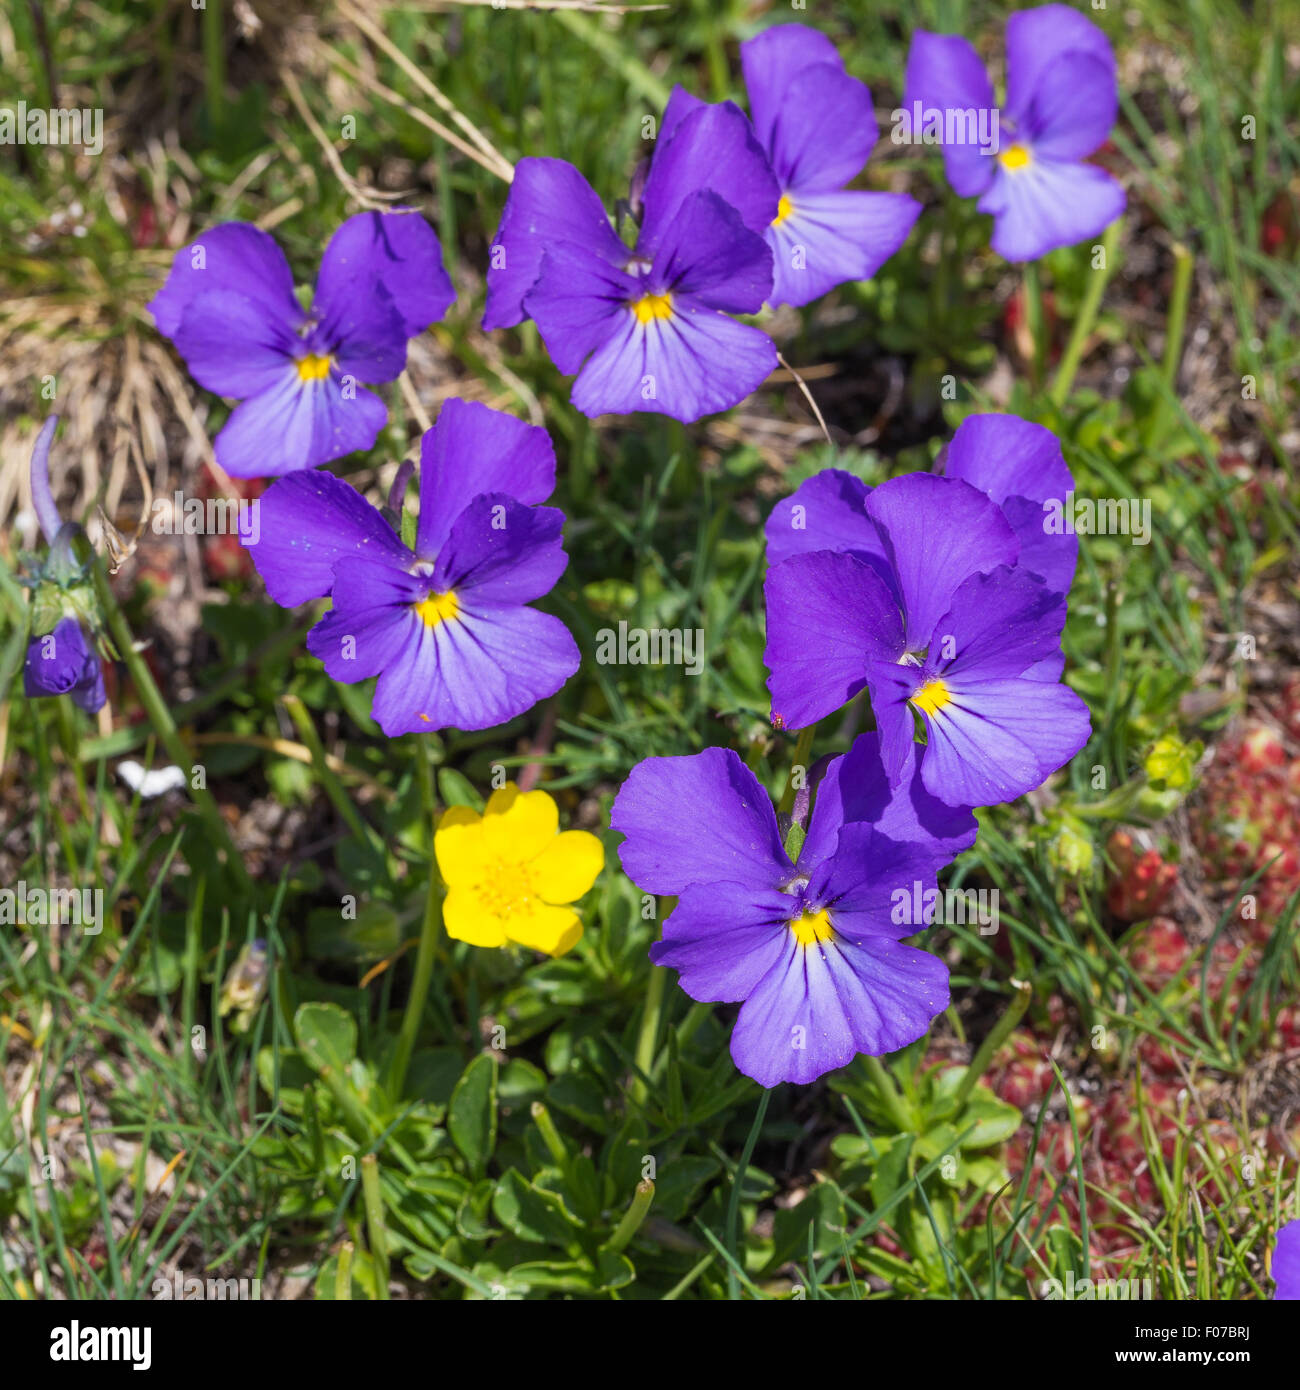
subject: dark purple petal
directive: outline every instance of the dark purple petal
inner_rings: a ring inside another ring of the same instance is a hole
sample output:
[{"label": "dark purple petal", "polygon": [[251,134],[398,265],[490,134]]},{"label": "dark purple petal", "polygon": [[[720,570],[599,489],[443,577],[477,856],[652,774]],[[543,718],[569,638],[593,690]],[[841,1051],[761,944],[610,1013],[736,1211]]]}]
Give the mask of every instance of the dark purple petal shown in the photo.
[{"label": "dark purple petal", "polygon": [[395,380],[405,368],[408,336],[400,313],[395,303],[380,285],[349,299],[341,299],[319,331],[322,341],[329,345],[337,372],[363,382],[376,383]]},{"label": "dark purple petal", "polygon": [[381,398],[332,372],[325,377],[303,382],[295,365],[288,364],[279,380],[237,405],[214,442],[215,460],[234,477],[264,477],[312,468],[357,451],[371,448],[387,420],[387,410]]},{"label": "dark purple petal", "polygon": [[878,137],[870,93],[863,83],[845,73],[838,60],[833,64],[819,63],[803,68],[793,78],[763,141],[782,192],[796,199],[802,194],[839,191],[862,170]]},{"label": "dark purple petal", "polygon": [[438,557],[432,581],[436,592],[455,591],[461,601],[490,601],[495,604],[524,604],[551,591],[568,562],[562,546],[563,513],[559,509],[527,506],[504,494],[495,493],[478,496],[459,515]]},{"label": "dark purple petal", "polygon": [[1013,800],[1042,784],[1050,774],[1070,760],[1088,741],[1090,730],[1088,706],[1068,687],[1022,678],[980,681],[944,676],[950,702],[934,714],[924,715],[929,738],[921,766],[926,788],[939,799],[953,806],[983,806]]},{"label": "dark purple petal", "polygon": [[367,555],[404,573],[415,560],[379,512],[349,484],[327,472],[306,470],[294,472],[276,482],[257,500],[256,541],[251,517],[243,519],[241,538],[274,601],[288,608],[332,593],[335,564]]},{"label": "dark purple petal", "polygon": [[1073,245],[1098,235],[1123,212],[1126,202],[1123,187],[1105,171],[1092,165],[1032,158],[1029,164],[1016,170],[1000,170],[993,184],[977,205],[978,210],[995,216],[992,249],[1009,261],[1031,261],[1056,248]]},{"label": "dark purple petal", "polygon": [[956,588],[970,576],[1017,560],[1018,544],[1010,526],[995,503],[969,484],[928,474],[912,474],[890,480],[870,493],[865,507],[878,528],[897,581],[904,607],[907,651],[919,652],[929,645],[938,619],[947,611]]},{"label": "dark purple petal", "polygon": [[396,208],[387,210],[362,212],[346,220],[335,232],[324,252],[316,285],[314,311],[322,326],[331,325],[336,341],[351,341],[344,326],[355,316],[355,302],[373,296],[377,285],[392,301],[401,321],[403,338],[414,337],[442,318],[457,296],[443,265],[438,235],[417,211]]},{"label": "dark purple petal", "polygon": [[771,802],[764,788],[733,750],[714,747],[692,756],[646,758],[634,767],[616,797],[609,820],[612,828],[627,837],[618,851],[625,873],[644,891],[656,894],[681,894],[692,884],[732,883],[763,890],[774,888],[792,873],[783,848]]},{"label": "dark purple petal", "polygon": [[420,509],[416,550],[424,558],[435,559],[459,516],[477,495],[501,492],[529,506],[545,501],[555,488],[555,452],[546,430],[479,403],[453,398],[446,401],[433,427],[421,438]]},{"label": "dark purple petal", "polygon": [[1115,73],[1115,61],[1112,49],[1103,31],[1082,13],[1071,6],[1060,4],[1049,4],[1013,13],[1009,16],[1006,28],[1007,112],[1013,120],[1022,121],[1056,60],[1063,53],[1077,51],[1091,56]]},{"label": "dark purple petal", "polygon": [[752,120],[760,143],[770,151],[773,146],[773,129],[784,110],[788,89],[802,70],[813,65],[829,65],[842,71],[843,63],[833,42],[821,32],[800,24],[773,26],[741,44],[740,51]]},{"label": "dark purple petal", "polygon": [[301,350],[301,342],[285,322],[269,316],[262,305],[232,290],[213,289],[198,294],[189,302],[172,337],[193,378],[205,389],[233,399],[245,399],[282,382],[295,354]]},{"label": "dark purple petal", "polygon": [[76,617],[67,616],[61,619],[52,631],[31,640],[26,653],[24,665],[24,693],[31,698],[71,695],[77,705],[89,713],[94,713],[105,704],[106,695],[99,658]]},{"label": "dark purple petal", "polygon": [[1045,72],[1024,119],[1023,135],[1033,157],[1064,161],[1081,159],[1094,152],[1108,137],[1118,112],[1118,92],[1114,66],[1082,52],[1068,52],[1059,56]]},{"label": "dark purple petal", "polygon": [[1041,502],[1051,497],[1062,498],[1073,488],[1073,477],[1065,461],[1057,435],[1045,427],[1009,414],[987,413],[969,416],[961,423],[944,453],[944,476],[965,480],[1000,504],[1015,496]]},{"label": "dark purple petal", "polygon": [[334,679],[350,684],[379,674],[397,659],[416,628],[424,626],[413,607],[428,594],[428,582],[404,570],[388,556],[350,553],[335,563],[331,611],[308,633],[307,648],[322,661],[328,674]]},{"label": "dark purple petal", "polygon": [[651,410],[687,423],[733,407],[760,386],[777,365],[776,345],[761,330],[739,323],[681,294],[674,297],[671,317],[641,324],[630,309],[615,327],[614,335],[591,356],[575,383],[570,399],[587,416]]},{"label": "dark purple petal", "polygon": [[466,601],[456,617],[431,626],[423,622],[411,628],[403,648],[378,678],[372,709],[373,716],[388,736],[453,727],[467,731],[491,728],[503,724],[557,691],[580,666],[580,655],[570,633],[558,619],[526,607],[472,607]]},{"label": "dark purple petal", "polygon": [[[973,46],[963,37],[918,30],[914,33],[907,60],[902,109],[907,113],[913,141],[919,140],[923,131],[915,129],[915,115],[919,108],[923,124],[932,112],[949,110],[990,111],[995,109],[992,84]],[[998,168],[994,154],[982,152],[978,141],[964,143],[945,144],[943,150],[946,176],[954,191],[963,197],[976,196],[987,190]]]},{"label": "dark purple petal", "polygon": [[562,373],[576,374],[588,356],[615,336],[634,316],[630,305],[647,290],[637,279],[576,247],[563,245],[546,249],[536,281],[524,300],[527,313],[537,324],[552,359]]},{"label": "dark purple petal", "polygon": [[779,714],[789,729],[802,728],[838,709],[865,686],[868,660],[895,662],[903,653],[903,629],[898,607],[883,579],[869,564],[852,555],[822,552],[794,556],[769,570],[765,583],[767,615],[767,644],[764,660],[771,673],[768,681],[774,717]]},{"label": "dark purple petal", "polygon": [[644,193],[644,217],[637,245],[637,255],[653,261],[670,231],[679,209],[690,195],[709,188],[735,209],[749,230],[761,233],[776,215],[780,191],[766,157],[743,113],[730,101],[692,111],[679,122],[670,138],[657,143]]},{"label": "dark purple petal", "polygon": [[656,142],[666,144],[676,132],[682,120],[696,111],[707,108],[708,103],[696,97],[679,84],[673,88],[659,124]]},{"label": "dark purple petal", "polygon": [[986,574],[974,574],[953,593],[951,609],[937,623],[926,666],[926,675],[961,676],[965,681],[1020,676],[1033,664],[1056,657],[1068,608],[1063,595],[1020,567],[1001,567]]},{"label": "dark purple petal", "polygon": [[767,1088],[784,1081],[805,1084],[848,1063],[856,1053],[879,1055],[898,1050],[924,1035],[934,1017],[949,1005],[948,970],[935,956],[878,936],[860,945],[842,937],[804,949],[789,932],[785,952],[743,1004],[732,1038],[731,1053],[739,1069]]},{"label": "dark purple petal", "polygon": [[797,868],[805,874],[834,856],[841,829],[848,823],[867,823],[892,841],[920,845],[934,856],[936,870],[974,843],[978,825],[968,809],[949,807],[929,794],[920,776],[919,755],[922,750],[910,739],[900,783],[894,788],[881,759],[879,734],[871,731],[858,736],[849,752],[832,760],[816,790],[816,800]]},{"label": "dark purple petal", "polygon": [[648,281],[658,290],[691,297],[711,308],[731,313],[756,313],[772,291],[772,254],[762,236],[746,228],[735,209],[710,190],[687,197],[663,239]]},{"label": "dark purple petal", "polygon": [[794,899],[775,889],[724,882],[691,884],[682,891],[676,907],[663,924],[663,939],[649,948],[653,963],[678,970],[682,989],[693,999],[708,1002],[735,1002],[745,999],[782,956],[789,933],[787,924]]},{"label": "dark purple petal", "polygon": [[842,827],[834,853],[813,872],[807,891],[810,903],[826,904],[837,934],[862,943],[881,936],[897,940],[915,935],[931,923],[929,918],[912,910],[914,901],[936,886],[936,873],[952,859],[933,843],[891,840],[871,824],[851,823]]},{"label": "dark purple petal", "polygon": [[790,497],[776,503],[765,527],[768,564],[773,566],[794,555],[824,550],[853,553],[883,561],[885,553],[874,524],[866,514],[865,503],[871,488],[858,478],[842,470],[827,468],[804,480]]},{"label": "dark purple petal", "polygon": [[245,298],[268,324],[280,325],[293,333],[307,318],[295,298],[292,274],[282,252],[269,234],[247,223],[226,223],[213,228],[177,253],[165,284],[148,306],[162,335],[174,339],[189,303],[202,293],[218,288]]},{"label": "dark purple petal", "polygon": [[528,157],[518,162],[498,232],[491,247],[483,328],[511,327],[525,319],[524,298],[537,280],[544,250],[566,243],[620,268],[626,265],[631,254],[614,232],[605,209],[589,183],[573,165],[558,159]]},{"label": "dark purple petal", "polygon": [[791,212],[765,234],[774,256],[775,284],[770,300],[773,305],[809,303],[840,283],[869,279],[904,243],[921,210],[921,203],[904,194],[850,191],[844,192],[796,192],[790,196]]}]

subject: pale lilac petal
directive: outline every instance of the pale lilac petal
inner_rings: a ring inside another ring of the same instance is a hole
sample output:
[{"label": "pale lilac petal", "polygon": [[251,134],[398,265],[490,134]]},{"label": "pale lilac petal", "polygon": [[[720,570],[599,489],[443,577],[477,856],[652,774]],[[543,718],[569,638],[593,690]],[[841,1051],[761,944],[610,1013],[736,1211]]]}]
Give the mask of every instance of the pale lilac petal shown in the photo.
[{"label": "pale lilac petal", "polygon": [[192,377],[202,388],[229,398],[244,399],[281,382],[294,356],[301,352],[301,342],[283,320],[268,315],[263,305],[233,290],[211,289],[195,296],[187,305],[172,338]]},{"label": "pale lilac petal", "polygon": [[1121,185],[1102,169],[1091,165],[1034,158],[1024,167],[1012,171],[1000,169],[994,183],[977,204],[978,211],[993,214],[995,223],[991,244],[995,251],[1009,261],[1033,260],[1056,248],[1073,245],[1098,235],[1125,210],[1125,194]]}]

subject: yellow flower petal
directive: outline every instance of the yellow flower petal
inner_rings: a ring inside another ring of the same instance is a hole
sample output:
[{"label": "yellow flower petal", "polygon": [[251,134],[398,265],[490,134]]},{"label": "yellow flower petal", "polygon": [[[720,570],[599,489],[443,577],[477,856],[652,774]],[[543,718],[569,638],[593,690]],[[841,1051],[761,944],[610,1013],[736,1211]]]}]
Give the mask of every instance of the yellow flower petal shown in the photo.
[{"label": "yellow flower petal", "polygon": [[532,881],[539,895],[548,903],[567,904],[581,897],[591,888],[604,866],[604,848],[598,836],[585,831],[567,831],[556,836],[529,866]]},{"label": "yellow flower petal", "polygon": [[444,902],[443,919],[449,937],[482,947],[502,947],[508,942],[504,922],[486,909],[475,892],[467,887],[453,887]]},{"label": "yellow flower petal", "polygon": [[510,783],[494,792],[488,803],[484,818],[484,828],[489,852],[495,857],[519,863],[531,860],[542,851],[558,832],[558,809],[554,800],[545,792],[539,790],[521,793],[515,784]]},{"label": "yellow flower petal", "polygon": [[508,934],[511,940],[521,945],[544,952],[552,956],[559,956],[571,949],[582,936],[583,927],[580,918],[570,908],[550,906],[533,900],[525,910],[512,912],[507,923]]},{"label": "yellow flower petal", "polygon": [[488,849],[481,816],[468,806],[451,806],[443,815],[435,832],[434,845],[439,871],[449,887],[474,884],[483,878],[489,862]]}]

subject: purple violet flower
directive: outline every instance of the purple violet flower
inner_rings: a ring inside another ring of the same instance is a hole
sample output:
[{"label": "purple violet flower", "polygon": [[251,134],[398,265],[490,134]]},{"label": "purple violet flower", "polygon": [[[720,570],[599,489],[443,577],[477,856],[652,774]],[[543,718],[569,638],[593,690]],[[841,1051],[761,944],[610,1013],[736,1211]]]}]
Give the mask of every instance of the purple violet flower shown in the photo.
[{"label": "purple violet flower", "polygon": [[24,692],[29,697],[44,697],[68,694],[78,706],[89,713],[95,713],[107,702],[101,662],[76,617],[64,616],[52,631],[32,639],[27,650],[24,666]]},{"label": "purple violet flower", "polygon": [[[1084,15],[1066,5],[1052,4],[1011,14],[1006,27],[1006,101],[1000,109],[998,151],[988,154],[975,142],[944,144],[945,168],[950,185],[961,197],[979,197],[978,211],[994,215],[993,249],[1010,261],[1026,261],[1097,235],[1125,210],[1123,187],[1103,169],[1081,162],[1105,142],[1116,119],[1118,102],[1115,58],[1105,34]],[[996,110],[991,82],[972,45],[963,37],[916,31],[906,66],[904,108],[947,122],[947,112]]]},{"label": "purple violet flower", "polygon": [[[914,745],[914,712],[923,718],[928,736],[920,771],[927,791],[950,806],[975,806],[1010,800],[1039,785],[1083,747],[1091,733],[1087,705],[1058,680],[1064,664],[1059,644],[1067,607],[1064,593],[1018,562],[1023,547],[1011,522],[995,501],[961,478],[918,474],[895,478],[860,498],[842,473],[811,491],[815,529],[792,545],[780,522],[768,532],[774,563],[766,579],[769,685],[774,711],[788,728],[803,728],[837,709],[864,688],[870,691],[886,770],[897,780]],[[998,489],[1033,485],[996,472],[996,429],[983,424],[956,449],[958,461]]]},{"label": "purple violet flower", "polygon": [[235,222],[216,226],[177,254],[164,286],[148,306],[161,333],[172,340],[196,381],[207,390],[240,401],[215,440],[215,459],[231,476],[260,477],[313,467],[372,446],[388,415],[383,400],[356,384],[394,381],[405,367],[407,341],[441,318],[455,297],[435,232],[419,214],[404,210],[360,213],[341,224],[325,249],[310,313],[299,306],[289,265],[272,237],[252,225]]},{"label": "purple violet flower", "polygon": [[[753,126],[777,179],[780,195],[776,216],[763,232],[774,256],[774,285],[769,304],[804,306],[843,282],[867,280],[903,245],[922,208],[920,203],[906,194],[846,190],[845,186],[861,172],[879,136],[870,93],[863,83],[849,75],[833,42],[821,32],[796,23],[771,27],[740,46]],[[670,117],[704,105],[692,97],[681,103],[675,92],[659,138],[671,135]]]},{"label": "purple violet flower", "polygon": [[1279,1230],[1270,1265],[1270,1272],[1275,1284],[1274,1300],[1300,1300],[1300,1218],[1289,1222]]},{"label": "purple violet flower", "polygon": [[545,431],[478,403],[451,399],[421,442],[420,512],[413,550],[405,545],[383,514],[344,481],[325,471],[298,471],[278,481],[260,498],[257,540],[250,529],[242,538],[274,601],[288,607],[329,595],[333,608],[311,631],[307,644],[333,678],[348,684],[378,675],[372,714],[389,737],[447,727],[478,731],[504,723],[558,690],[580,665],[578,648],[560,620],[525,605],[549,592],[565,569],[561,510],[539,506],[555,489],[555,452]]},{"label": "purple violet flower", "polygon": [[681,91],[670,102],[641,196],[642,221],[634,250],[627,247],[613,229],[597,194],[573,165],[553,158],[525,158],[518,163],[492,253],[483,328],[509,327],[532,317],[559,371],[576,376],[570,399],[587,416],[653,410],[687,423],[733,406],[760,385],[777,364],[776,350],[768,335],[729,316],[757,312],[772,290],[772,256],[762,234],[776,216],[780,190],[745,117],[732,102],[681,112],[690,99]]},{"label": "purple violet flower", "polygon": [[619,851],[624,870],[645,892],[679,896],[650,955],[656,964],[677,969],[684,992],[700,1002],[743,1002],[730,1043],[736,1067],[767,1088],[786,1080],[804,1084],[848,1063],[856,1053],[882,1054],[898,1050],[923,1035],[949,999],[947,968],[934,955],[900,944],[932,921],[936,872],[976,838],[971,813],[946,807],[927,794],[910,753],[901,786],[891,792],[874,734],[866,734],[827,767],[796,863],[786,853],[768,795],[734,751],[712,748],[693,756],[646,759],[634,768],[615,800],[610,825],[627,837]]}]

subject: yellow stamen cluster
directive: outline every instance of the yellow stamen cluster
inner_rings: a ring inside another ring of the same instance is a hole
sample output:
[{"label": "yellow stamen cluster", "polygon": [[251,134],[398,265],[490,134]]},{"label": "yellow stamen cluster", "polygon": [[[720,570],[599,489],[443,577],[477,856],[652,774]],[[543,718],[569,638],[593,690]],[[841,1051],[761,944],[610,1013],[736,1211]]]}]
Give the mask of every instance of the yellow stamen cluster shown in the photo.
[{"label": "yellow stamen cluster", "polygon": [[772,223],[772,227],[778,227],[793,215],[795,210],[793,202],[788,195],[782,194],[779,200],[777,214]]},{"label": "yellow stamen cluster", "polygon": [[1003,167],[1009,171],[1014,172],[1029,166],[1032,162],[1032,157],[1027,147],[1018,143],[1014,143],[998,154],[998,158]]},{"label": "yellow stamen cluster", "polygon": [[301,381],[306,382],[323,379],[328,376],[333,360],[330,356],[311,354],[297,360],[297,371]]},{"label": "yellow stamen cluster", "polygon": [[943,680],[936,679],[928,682],[911,697],[911,701],[923,714],[932,715],[950,703],[952,698]]},{"label": "yellow stamen cluster", "polygon": [[814,913],[805,912],[801,917],[788,921],[789,928],[794,935],[798,944],[806,949],[814,944],[833,939],[834,933],[827,911],[823,909]]},{"label": "yellow stamen cluster", "polygon": [[454,590],[443,593],[432,593],[414,606],[415,611],[426,625],[433,628],[444,622],[456,619],[459,614],[459,604]]},{"label": "yellow stamen cluster", "polygon": [[637,300],[632,302],[630,306],[638,322],[642,325],[646,325],[657,319],[669,319],[673,314],[671,293],[665,292],[661,294],[648,294]]}]

